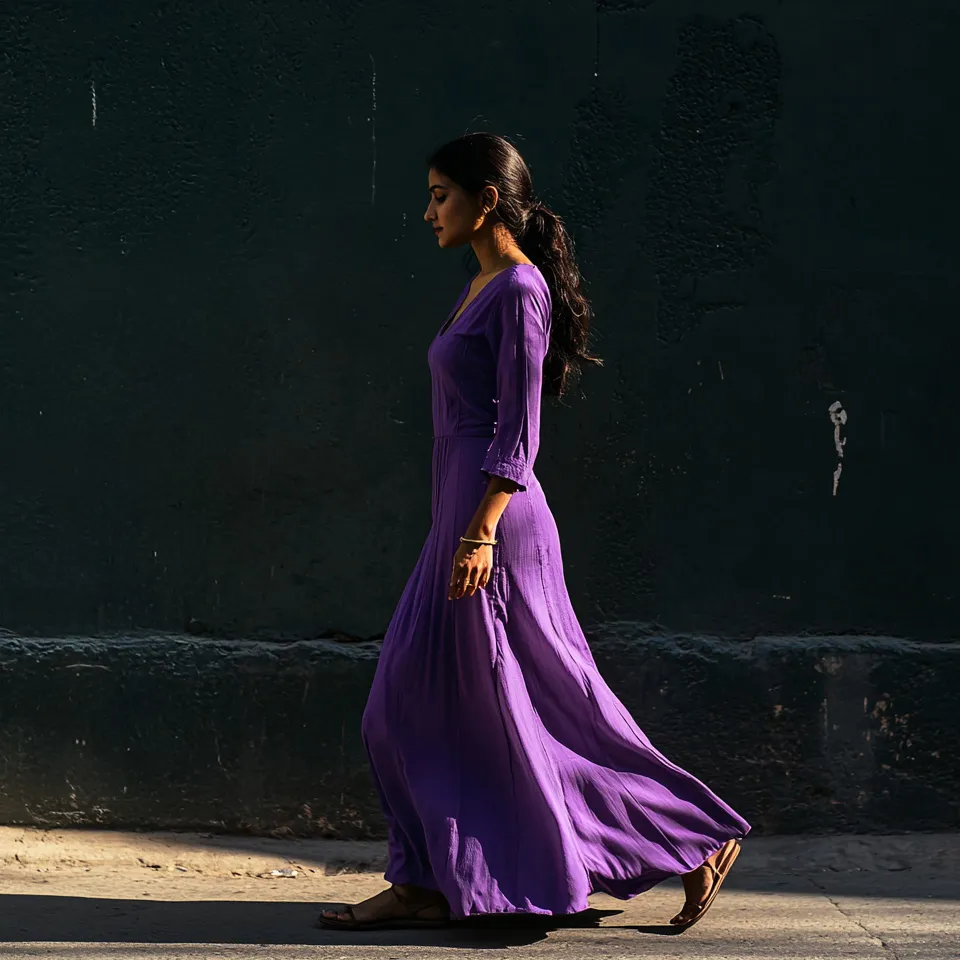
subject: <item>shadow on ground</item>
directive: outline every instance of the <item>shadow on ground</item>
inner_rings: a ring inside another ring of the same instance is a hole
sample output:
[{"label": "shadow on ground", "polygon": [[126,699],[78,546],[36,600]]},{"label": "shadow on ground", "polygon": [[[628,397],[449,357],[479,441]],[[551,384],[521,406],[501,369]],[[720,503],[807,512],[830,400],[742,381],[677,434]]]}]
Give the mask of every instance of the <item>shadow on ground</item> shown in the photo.
[{"label": "shadow on ground", "polygon": [[54,896],[0,895],[0,942],[149,943],[209,943],[295,945],[367,944],[485,949],[499,949],[529,945],[544,939],[550,931],[562,928],[598,928],[602,919],[619,914],[616,910],[590,910],[568,917],[485,917],[462,921],[448,929],[424,931],[388,931],[356,933],[315,929],[314,924],[321,911],[339,904],[265,901],[169,901],[115,900]]},{"label": "shadow on ground", "polygon": [[[160,891],[155,899],[112,899],[95,897],[23,894],[0,895],[0,943],[56,942],[69,943],[231,944],[397,946],[484,950],[526,946],[545,940],[549,932],[565,928],[596,929],[600,938],[616,930],[661,936],[677,933],[670,925],[636,923],[640,897],[624,917],[616,902],[604,897],[601,905],[612,909],[591,909],[566,918],[522,915],[472,918],[442,930],[356,933],[316,929],[314,925],[322,910],[340,907],[340,902],[264,900],[163,900]],[[828,915],[842,902],[868,902],[878,897],[900,902],[909,914],[929,909],[922,904],[960,899],[960,878],[911,875],[911,870],[885,875],[873,871],[799,876],[756,878],[748,874],[730,878],[724,889],[729,892],[765,894],[772,904],[783,894],[810,905],[800,911],[819,910],[829,897]],[[682,896],[679,885],[671,881],[661,887],[676,886],[678,908]]]}]

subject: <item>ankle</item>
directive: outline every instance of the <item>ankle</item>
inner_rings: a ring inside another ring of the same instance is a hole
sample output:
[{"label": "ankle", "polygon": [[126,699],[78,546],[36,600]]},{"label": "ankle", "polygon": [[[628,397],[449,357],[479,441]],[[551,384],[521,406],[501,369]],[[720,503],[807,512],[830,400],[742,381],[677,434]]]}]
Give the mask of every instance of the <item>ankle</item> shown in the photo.
[{"label": "ankle", "polygon": [[440,896],[439,893],[428,888],[410,884],[392,884],[395,894],[401,902],[413,904],[426,902],[430,902]]}]

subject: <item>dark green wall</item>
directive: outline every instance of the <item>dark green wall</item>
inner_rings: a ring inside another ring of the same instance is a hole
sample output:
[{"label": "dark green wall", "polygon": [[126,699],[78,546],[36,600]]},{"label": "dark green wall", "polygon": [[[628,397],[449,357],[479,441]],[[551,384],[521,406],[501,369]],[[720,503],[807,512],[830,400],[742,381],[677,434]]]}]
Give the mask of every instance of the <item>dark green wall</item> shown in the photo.
[{"label": "dark green wall", "polygon": [[607,361],[584,380],[585,398],[547,409],[538,471],[561,528],[569,590],[607,675],[656,740],[766,830],[956,825],[958,658],[960,358],[957,7],[943,0],[899,4],[586,0],[464,3],[283,0],[212,2],[8,0],[0,20],[0,634],[0,821],[276,825],[310,802],[317,830],[378,831],[356,730],[377,646],[257,644],[257,639],[374,638],[384,630],[428,530],[431,434],[426,348],[467,277],[461,255],[438,252],[424,224],[427,152],[468,129],[493,129],[517,139],[545,199],[568,219],[597,312],[595,348]]},{"label": "dark green wall", "polygon": [[[193,618],[219,634],[375,634],[384,628],[428,527],[430,433],[426,347],[465,279],[461,256],[437,251],[421,220],[426,198],[422,158],[434,144],[483,126],[517,137],[541,192],[570,221],[597,311],[597,347],[608,365],[585,380],[586,400],[550,411],[538,470],[560,521],[571,592],[585,622],[628,620],[731,635],[809,630],[897,634],[940,641],[956,633],[958,564],[958,249],[956,8],[945,2],[903,6],[709,2],[425,3],[270,0],[231,3],[107,2],[89,5],[13,1],[0,60],[0,262],[2,269],[0,472],[0,624],[22,633],[182,627]],[[836,400],[848,411],[844,472],[832,496],[836,452],[828,408]]]}]

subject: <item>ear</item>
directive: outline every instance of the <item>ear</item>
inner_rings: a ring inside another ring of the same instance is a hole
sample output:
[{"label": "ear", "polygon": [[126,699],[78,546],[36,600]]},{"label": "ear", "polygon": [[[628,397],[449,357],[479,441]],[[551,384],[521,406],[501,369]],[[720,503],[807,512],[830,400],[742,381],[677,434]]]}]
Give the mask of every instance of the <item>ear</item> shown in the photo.
[{"label": "ear", "polygon": [[479,196],[481,212],[484,215],[491,213],[496,207],[499,201],[499,195],[496,187],[491,185],[483,188]]}]

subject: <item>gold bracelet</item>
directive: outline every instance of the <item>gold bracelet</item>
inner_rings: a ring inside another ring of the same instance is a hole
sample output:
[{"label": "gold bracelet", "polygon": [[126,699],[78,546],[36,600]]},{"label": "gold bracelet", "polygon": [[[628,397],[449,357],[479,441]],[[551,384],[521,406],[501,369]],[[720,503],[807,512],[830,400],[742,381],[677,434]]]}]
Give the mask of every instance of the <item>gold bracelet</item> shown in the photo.
[{"label": "gold bracelet", "polygon": [[496,545],[498,540],[483,540],[461,537],[460,538],[460,542],[477,544],[484,545]]}]

